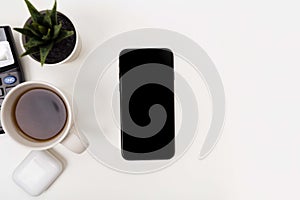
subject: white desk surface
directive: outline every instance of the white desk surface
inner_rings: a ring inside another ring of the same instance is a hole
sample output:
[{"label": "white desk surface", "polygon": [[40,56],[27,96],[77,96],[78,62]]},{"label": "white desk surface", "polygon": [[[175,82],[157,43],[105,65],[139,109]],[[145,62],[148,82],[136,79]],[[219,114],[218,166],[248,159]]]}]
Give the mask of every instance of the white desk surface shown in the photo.
[{"label": "white desk surface", "polygon": [[[38,197],[30,197],[13,183],[11,176],[13,171],[30,151],[16,144],[6,135],[0,135],[0,199],[6,200],[47,199],[51,200],[70,199],[74,200],[89,199],[123,199],[148,200],[159,199],[232,200],[299,199],[300,169],[300,128],[299,123],[300,103],[300,58],[300,6],[299,1],[288,0],[284,1],[258,0],[247,1],[229,0],[225,1],[217,0],[206,1],[196,0],[153,0],[149,1],[131,0],[87,0],[83,1],[65,0],[58,0],[58,9],[68,15],[77,25],[83,44],[81,53],[76,61],[57,67],[42,67],[26,58],[22,58],[26,80],[42,80],[52,83],[70,93],[73,89],[76,75],[88,53],[104,41],[119,33],[139,28],[152,27],[170,29],[184,34],[200,44],[214,61],[223,80],[227,99],[227,117],[223,135],[212,154],[201,162],[197,158],[203,138],[198,137],[192,146],[182,159],[166,169],[153,174],[139,175],[123,174],[112,170],[98,163],[87,153],[76,155],[70,152],[62,146],[56,146],[53,150],[65,160],[66,167],[63,173],[45,193]],[[18,0],[1,0],[0,15],[0,24],[9,24],[13,27],[21,26],[28,16],[24,1]],[[32,0],[32,3],[43,9],[52,7],[53,1],[44,1]],[[21,45],[17,39],[19,51]],[[15,32],[15,39],[20,36]]]}]

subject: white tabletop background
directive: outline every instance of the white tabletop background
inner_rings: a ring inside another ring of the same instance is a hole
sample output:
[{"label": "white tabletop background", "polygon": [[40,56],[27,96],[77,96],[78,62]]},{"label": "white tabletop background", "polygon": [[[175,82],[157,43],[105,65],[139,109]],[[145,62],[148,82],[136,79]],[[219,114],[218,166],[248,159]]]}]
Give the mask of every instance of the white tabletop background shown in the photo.
[{"label": "white tabletop background", "polygon": [[[14,184],[11,177],[14,169],[30,151],[16,144],[6,135],[0,135],[0,200],[47,199],[51,200],[70,199],[74,200],[89,199],[112,199],[150,200],[157,199],[252,200],[265,200],[300,199],[300,89],[300,4],[298,0],[254,0],[250,1],[232,0],[223,1],[219,0],[204,1],[200,0],[150,0],[146,1],[134,0],[86,0],[82,1],[66,0],[58,0],[58,9],[70,17],[77,26],[82,40],[82,50],[80,56],[75,61],[56,67],[41,67],[27,58],[22,58],[26,80],[42,80],[52,83],[71,95],[75,82],[75,77],[88,53],[110,37],[123,32],[146,27],[163,28],[176,31],[186,35],[201,45],[215,63],[223,81],[227,98],[227,107],[226,122],[222,137],[211,155],[202,161],[197,159],[203,138],[198,137],[185,156],[173,165],[159,172],[145,175],[131,175],[114,171],[100,164],[86,152],[81,155],[74,154],[60,145],[54,148],[55,153],[63,159],[66,165],[63,173],[45,193],[38,197],[31,197]],[[1,0],[0,13],[0,24],[8,24],[13,27],[22,26],[28,15],[25,3],[20,0]],[[53,1],[31,0],[40,10],[52,7]],[[15,33],[18,48],[20,52],[19,35]]]}]

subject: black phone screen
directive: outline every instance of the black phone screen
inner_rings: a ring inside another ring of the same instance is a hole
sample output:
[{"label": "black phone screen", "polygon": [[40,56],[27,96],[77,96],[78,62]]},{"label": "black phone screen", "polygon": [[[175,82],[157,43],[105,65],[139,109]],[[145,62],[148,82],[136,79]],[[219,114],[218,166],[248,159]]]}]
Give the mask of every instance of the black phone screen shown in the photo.
[{"label": "black phone screen", "polygon": [[172,51],[168,49],[148,48],[144,49],[126,49],[121,52],[119,58],[120,101],[121,131],[121,146],[123,158],[127,160],[153,160],[168,159],[172,158],[175,152],[175,124],[174,119],[175,115],[174,106],[174,60]]}]

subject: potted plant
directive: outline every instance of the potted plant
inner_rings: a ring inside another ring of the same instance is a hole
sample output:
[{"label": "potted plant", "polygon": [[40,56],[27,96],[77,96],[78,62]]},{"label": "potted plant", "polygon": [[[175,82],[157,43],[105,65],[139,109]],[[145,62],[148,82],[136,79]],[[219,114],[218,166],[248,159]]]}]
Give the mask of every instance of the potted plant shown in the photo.
[{"label": "potted plant", "polygon": [[41,63],[41,65],[47,64],[54,65],[61,64],[73,58],[78,54],[79,48],[79,41],[78,34],[73,24],[70,19],[63,14],[57,11],[57,5],[56,0],[52,9],[50,10],[38,11],[28,0],[24,0],[27,6],[31,16],[25,23],[24,28],[14,28],[14,30],[21,33],[21,45],[24,49],[25,52],[20,56],[28,55],[35,60]]}]

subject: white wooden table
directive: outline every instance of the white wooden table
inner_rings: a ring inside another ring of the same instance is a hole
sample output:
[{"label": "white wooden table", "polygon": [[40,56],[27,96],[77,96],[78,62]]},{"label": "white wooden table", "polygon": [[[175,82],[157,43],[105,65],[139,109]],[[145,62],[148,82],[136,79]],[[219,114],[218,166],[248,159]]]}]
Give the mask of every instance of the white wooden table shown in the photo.
[{"label": "white wooden table", "polygon": [[[299,2],[290,0],[284,1],[259,0],[245,1],[230,0],[226,1],[216,0],[209,1],[189,0],[154,0],[148,1],[130,0],[126,1],[116,0],[84,1],[58,0],[58,8],[75,22],[82,40],[82,52],[76,61],[60,66],[42,68],[36,63],[27,58],[22,58],[26,80],[43,80],[54,84],[71,95],[75,82],[75,77],[88,53],[110,37],[123,32],[140,28],[150,27],[170,29],[184,34],[200,44],[214,61],[223,80],[227,99],[227,115],[223,135],[212,154],[201,162],[197,157],[204,137],[198,137],[184,157],[168,168],[153,174],[139,175],[132,175],[116,172],[100,164],[87,153],[76,155],[59,145],[53,150],[64,160],[66,167],[63,173],[45,193],[35,198],[29,196],[14,184],[11,178],[12,173],[15,168],[30,151],[16,144],[6,135],[0,135],[0,199],[18,200],[35,199],[64,200],[97,199],[114,200],[119,199],[150,200],[157,199],[232,200],[299,199],[300,169],[300,128],[299,124],[300,102],[300,58],[300,21]],[[18,0],[1,0],[0,15],[0,24],[9,24],[13,27],[21,26],[28,16],[24,1]],[[32,0],[32,3],[42,9],[52,8],[53,2]],[[22,49],[17,39],[18,50]],[[18,39],[19,35],[15,33],[15,38]]]}]

